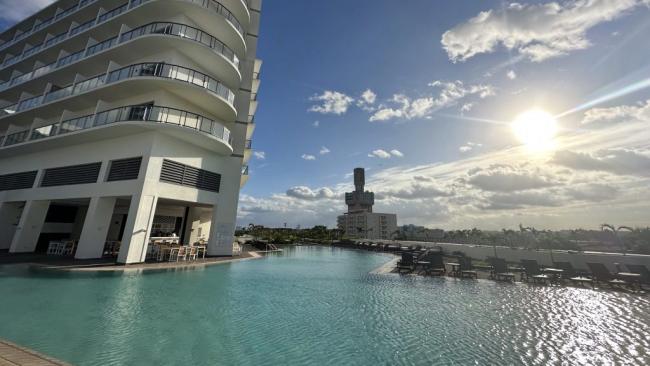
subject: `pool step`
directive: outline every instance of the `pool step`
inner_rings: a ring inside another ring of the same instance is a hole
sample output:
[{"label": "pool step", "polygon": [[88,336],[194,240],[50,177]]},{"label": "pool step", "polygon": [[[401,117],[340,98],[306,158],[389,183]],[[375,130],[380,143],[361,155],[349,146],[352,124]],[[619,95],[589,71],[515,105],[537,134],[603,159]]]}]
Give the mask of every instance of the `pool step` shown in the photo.
[{"label": "pool step", "polygon": [[0,339],[0,366],[24,366],[31,365],[38,366],[72,366],[69,364],[41,354],[37,352],[20,346],[6,340]]}]

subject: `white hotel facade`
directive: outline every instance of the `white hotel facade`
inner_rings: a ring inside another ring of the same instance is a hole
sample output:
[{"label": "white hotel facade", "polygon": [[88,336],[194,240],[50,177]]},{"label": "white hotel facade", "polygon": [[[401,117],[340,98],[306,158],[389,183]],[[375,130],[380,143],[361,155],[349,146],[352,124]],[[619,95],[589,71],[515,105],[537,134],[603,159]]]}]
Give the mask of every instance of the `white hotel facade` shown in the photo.
[{"label": "white hotel facade", "polygon": [[75,259],[101,258],[106,241],[121,241],[117,262],[126,264],[144,262],[150,237],[177,235],[184,245],[206,239],[208,255],[231,255],[239,192],[248,177],[247,162],[250,157],[261,62],[255,58],[262,0],[59,0],[0,34],[0,249],[11,253],[44,252],[50,240],[69,239],[78,241]]}]

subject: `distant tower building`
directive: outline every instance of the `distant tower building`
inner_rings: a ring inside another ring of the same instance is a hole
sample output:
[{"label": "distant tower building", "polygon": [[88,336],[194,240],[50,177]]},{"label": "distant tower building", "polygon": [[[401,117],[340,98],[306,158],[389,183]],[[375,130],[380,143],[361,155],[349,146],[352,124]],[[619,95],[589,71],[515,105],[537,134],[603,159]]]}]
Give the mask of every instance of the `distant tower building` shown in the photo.
[{"label": "distant tower building", "polygon": [[347,213],[339,216],[337,221],[339,229],[343,231],[344,236],[351,238],[386,239],[390,239],[397,229],[397,220],[395,214],[373,213],[371,208],[374,204],[374,192],[365,191],[365,172],[363,168],[354,168],[354,179],[355,191],[345,193],[345,201],[348,207]]},{"label": "distant tower building", "polygon": [[372,207],[374,204],[374,193],[364,191],[365,181],[365,170],[362,168],[354,168],[354,179],[355,191],[351,192],[346,192],[345,197],[346,203],[348,206],[348,213],[363,212],[372,212]]}]

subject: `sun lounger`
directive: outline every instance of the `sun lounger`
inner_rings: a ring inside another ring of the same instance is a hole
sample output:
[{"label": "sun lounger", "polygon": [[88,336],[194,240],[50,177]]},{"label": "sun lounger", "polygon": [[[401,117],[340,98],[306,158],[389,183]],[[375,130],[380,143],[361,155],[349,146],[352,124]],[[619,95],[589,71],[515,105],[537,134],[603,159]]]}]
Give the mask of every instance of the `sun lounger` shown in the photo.
[{"label": "sun lounger", "polygon": [[545,284],[551,280],[551,278],[549,275],[543,274],[536,260],[521,260],[522,267],[524,268],[524,277],[526,282],[532,280],[534,284],[540,283]]},{"label": "sun lounger", "polygon": [[460,271],[460,277],[463,278],[473,278],[477,280],[478,276],[477,272],[473,270],[472,261],[472,259],[468,257],[460,257],[459,259]]},{"label": "sun lounger", "polygon": [[631,273],[636,273],[641,275],[640,282],[646,284],[650,284],[650,272],[645,265],[626,264],[626,266]]},{"label": "sun lounger", "polygon": [[493,279],[499,281],[509,281],[511,282],[515,280],[515,274],[509,271],[505,259],[492,257],[487,260],[492,266],[492,270],[490,276]]},{"label": "sun lounger", "polygon": [[436,252],[426,252],[418,258],[418,262],[422,262],[422,269],[421,273],[425,275],[444,275],[446,272],[442,253]]},{"label": "sun lounger", "polygon": [[398,273],[403,273],[404,271],[411,272],[415,269],[416,265],[415,260],[415,258],[413,254],[409,252],[402,252],[400,261],[398,261],[397,266]]},{"label": "sun lounger", "polygon": [[603,263],[586,263],[592,273],[592,278],[595,284],[602,283],[607,283],[611,288],[618,287],[628,286],[629,284],[627,281],[616,278],[607,268]]},{"label": "sun lounger", "polygon": [[582,286],[589,284],[589,285],[593,285],[593,280],[582,273],[576,270],[570,262],[554,262],[553,267],[563,270],[561,277],[563,280],[567,280],[571,281],[573,285]]}]

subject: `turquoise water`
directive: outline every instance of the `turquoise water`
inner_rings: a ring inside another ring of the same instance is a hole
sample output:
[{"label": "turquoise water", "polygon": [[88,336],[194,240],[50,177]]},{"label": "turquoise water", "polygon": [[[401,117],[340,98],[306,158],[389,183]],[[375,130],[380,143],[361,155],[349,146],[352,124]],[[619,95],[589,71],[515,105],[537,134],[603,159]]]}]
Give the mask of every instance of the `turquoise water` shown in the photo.
[{"label": "turquoise water", "polygon": [[56,273],[19,266],[0,266],[0,336],[77,365],[414,365],[521,364],[530,365],[563,364],[648,364],[650,360],[650,302],[649,297],[583,289],[539,287],[481,281],[368,274],[391,258],[384,255],[349,250],[314,247],[296,247],[266,258],[198,269],[124,274],[88,274]]}]

